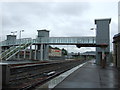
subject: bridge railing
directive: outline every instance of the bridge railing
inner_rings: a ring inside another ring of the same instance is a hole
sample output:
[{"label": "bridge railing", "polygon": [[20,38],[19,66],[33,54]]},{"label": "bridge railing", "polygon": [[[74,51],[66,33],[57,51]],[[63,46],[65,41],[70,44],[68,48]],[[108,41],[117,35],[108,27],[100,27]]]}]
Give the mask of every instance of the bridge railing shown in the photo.
[{"label": "bridge railing", "polygon": [[71,44],[73,43],[78,44],[80,43],[83,44],[81,43],[86,44],[88,43],[89,45],[89,43],[93,44],[91,43],[95,44],[96,42],[95,37],[48,37],[50,38],[45,37],[43,38],[39,38],[37,42],[39,43],[43,43],[56,44],[61,43],[61,44],[65,43],[66,45],[66,43]]},{"label": "bridge railing", "polygon": [[32,39],[30,38],[23,38],[25,39],[21,39],[11,40],[7,40],[0,42],[0,46],[7,46],[18,45],[27,43],[31,43],[32,41]]},{"label": "bridge railing", "polygon": [[34,43],[49,44],[95,44],[96,42],[96,41],[95,37],[40,37],[36,39],[27,38],[23,39],[9,40],[10,41],[6,40],[2,42],[0,42],[0,46],[4,46],[17,45],[28,43]]}]

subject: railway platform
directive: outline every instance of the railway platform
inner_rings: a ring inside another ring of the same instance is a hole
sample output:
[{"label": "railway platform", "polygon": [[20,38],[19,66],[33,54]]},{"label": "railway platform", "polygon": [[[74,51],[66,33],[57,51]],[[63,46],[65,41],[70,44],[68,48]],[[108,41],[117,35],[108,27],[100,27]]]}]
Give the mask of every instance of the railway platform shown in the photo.
[{"label": "railway platform", "polygon": [[53,90],[57,89],[58,88],[113,88],[115,89],[120,88],[120,85],[118,77],[119,76],[118,74],[118,70],[112,66],[109,66],[104,69],[99,66],[98,66],[95,64],[94,63],[93,59],[92,61],[89,61],[84,65],[71,74],[61,82],[57,85],[55,86]]}]

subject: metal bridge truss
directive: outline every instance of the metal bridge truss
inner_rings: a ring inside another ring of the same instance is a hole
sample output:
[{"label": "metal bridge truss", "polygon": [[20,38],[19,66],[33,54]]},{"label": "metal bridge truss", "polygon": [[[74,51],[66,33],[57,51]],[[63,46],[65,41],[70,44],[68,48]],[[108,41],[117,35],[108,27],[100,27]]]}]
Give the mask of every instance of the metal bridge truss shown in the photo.
[{"label": "metal bridge truss", "polygon": [[[8,46],[12,47],[2,53],[1,55],[0,53],[1,60],[7,60],[9,59],[20,51],[23,50],[32,45],[34,44],[38,45],[36,44],[41,44],[41,56],[43,56],[42,53],[42,46],[45,45],[77,45],[78,48],[80,44],[81,45],[95,45],[96,42],[95,37],[39,37],[36,39],[27,38],[23,39],[9,40],[2,41],[0,44],[0,46]],[[42,60],[42,57],[41,58]]]},{"label": "metal bridge truss", "polygon": [[94,37],[40,37],[36,39],[27,38],[23,39],[17,39],[13,41],[14,40],[9,41],[11,40],[8,41],[8,40],[0,42],[0,46],[7,46],[18,45],[27,43],[40,44],[47,44],[51,45],[49,44],[54,45],[54,44],[57,45],[65,45],[63,44],[67,45],[71,45],[82,44],[96,44],[96,38]]}]

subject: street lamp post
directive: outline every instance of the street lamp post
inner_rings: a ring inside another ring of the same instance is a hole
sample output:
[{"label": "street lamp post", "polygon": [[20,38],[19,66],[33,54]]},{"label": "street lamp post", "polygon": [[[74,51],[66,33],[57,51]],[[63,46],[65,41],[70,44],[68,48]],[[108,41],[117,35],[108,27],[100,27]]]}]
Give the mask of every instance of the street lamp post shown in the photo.
[{"label": "street lamp post", "polygon": [[19,36],[20,42],[20,46],[21,44],[21,33],[25,31],[24,30],[20,30],[20,34]]},{"label": "street lamp post", "polygon": [[[25,31],[24,30],[20,30],[19,38],[20,42],[19,46],[20,46],[19,50],[20,52],[21,45],[21,33]],[[18,59],[20,59],[20,53],[18,55]]]},{"label": "street lamp post", "polygon": [[96,30],[96,28],[92,28],[89,30]]},{"label": "street lamp post", "polygon": [[[14,32],[11,32],[14,37],[15,33],[17,33],[17,31],[12,31]],[[12,40],[12,41],[14,47],[15,42],[16,41]]]},{"label": "street lamp post", "polygon": [[[96,28],[90,28],[90,30],[97,30]],[[96,36],[96,33],[95,33],[95,36]],[[95,31],[95,32],[97,32]]]}]

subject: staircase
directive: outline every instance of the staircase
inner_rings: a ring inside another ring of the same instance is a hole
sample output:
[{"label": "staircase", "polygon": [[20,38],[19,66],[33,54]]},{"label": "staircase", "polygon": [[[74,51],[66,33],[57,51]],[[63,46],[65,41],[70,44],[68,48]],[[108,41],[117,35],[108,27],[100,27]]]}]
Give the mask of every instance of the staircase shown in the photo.
[{"label": "staircase", "polygon": [[11,47],[0,54],[1,57],[3,57],[9,52],[15,48],[15,46]]},{"label": "staircase", "polygon": [[0,55],[2,61],[3,60],[9,60],[9,59],[20,51],[23,50],[32,45],[32,43],[25,43],[27,44],[23,44],[15,47],[16,46],[12,47],[4,52]]}]

